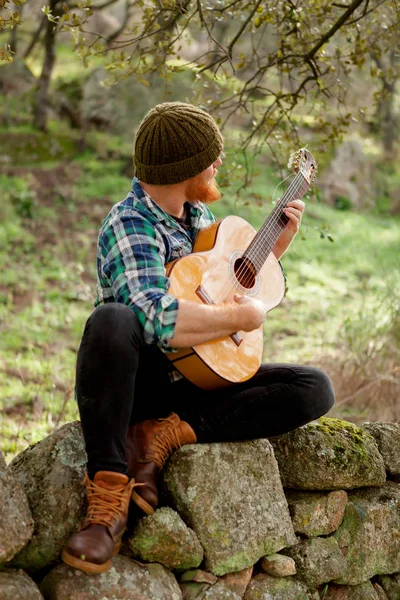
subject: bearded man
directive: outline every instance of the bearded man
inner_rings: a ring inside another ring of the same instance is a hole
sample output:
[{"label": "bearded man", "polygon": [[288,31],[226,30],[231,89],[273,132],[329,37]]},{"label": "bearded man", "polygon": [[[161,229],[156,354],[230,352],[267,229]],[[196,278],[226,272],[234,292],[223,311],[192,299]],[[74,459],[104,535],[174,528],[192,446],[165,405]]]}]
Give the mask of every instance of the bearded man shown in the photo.
[{"label": "bearded man", "polygon": [[[158,105],[147,114],[139,125],[135,138],[133,187],[124,200],[113,207],[103,223],[98,240],[98,293],[94,311],[87,322],[77,358],[76,391],[88,459],[85,483],[88,503],[87,513],[78,532],[73,534],[62,553],[64,562],[83,571],[100,574],[110,568],[112,556],[118,552],[126,525],[131,499],[145,514],[151,514],[158,505],[157,477],[170,453],[184,444],[234,441],[268,437],[283,434],[325,414],[332,406],[334,398],[331,382],[325,373],[313,367],[288,364],[264,364],[250,380],[215,391],[204,391],[176,372],[165,354],[176,349],[194,346],[241,331],[253,331],[263,323],[267,310],[261,301],[247,296],[235,296],[231,302],[218,305],[198,304],[171,296],[164,265],[191,252],[198,231],[216,221],[207,205],[221,197],[214,179],[222,162],[223,138],[215,122],[205,111],[187,103],[173,102]],[[294,200],[284,209],[288,222],[273,250],[277,260],[283,255],[298,231],[304,207],[302,200]]]}]

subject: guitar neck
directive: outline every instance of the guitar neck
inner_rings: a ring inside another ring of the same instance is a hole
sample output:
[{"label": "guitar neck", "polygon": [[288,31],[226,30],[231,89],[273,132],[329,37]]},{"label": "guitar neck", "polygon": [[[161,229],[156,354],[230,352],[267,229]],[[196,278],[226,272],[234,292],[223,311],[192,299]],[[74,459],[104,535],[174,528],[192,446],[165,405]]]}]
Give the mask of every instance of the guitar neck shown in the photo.
[{"label": "guitar neck", "polygon": [[309,182],[305,179],[301,173],[298,173],[288,188],[278,202],[242,256],[250,261],[257,273],[259,272],[275,245],[289,219],[282,211],[291,200],[299,199],[305,194],[309,187]]}]

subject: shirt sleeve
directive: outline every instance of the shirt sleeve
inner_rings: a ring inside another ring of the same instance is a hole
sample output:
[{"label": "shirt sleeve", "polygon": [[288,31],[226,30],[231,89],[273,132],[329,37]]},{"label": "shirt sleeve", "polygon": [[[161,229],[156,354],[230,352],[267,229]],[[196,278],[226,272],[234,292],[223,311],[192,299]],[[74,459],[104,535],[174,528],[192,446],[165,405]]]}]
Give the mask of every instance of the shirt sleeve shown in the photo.
[{"label": "shirt sleeve", "polygon": [[109,222],[107,228],[100,233],[99,240],[99,245],[102,258],[102,274],[108,281],[116,301],[130,306],[135,312],[143,328],[144,341],[148,344],[158,344],[161,348],[169,349],[168,341],[173,337],[177,319],[178,301],[174,296],[168,294],[169,281],[165,273],[165,246],[162,238],[149,221],[142,217],[120,215]]}]

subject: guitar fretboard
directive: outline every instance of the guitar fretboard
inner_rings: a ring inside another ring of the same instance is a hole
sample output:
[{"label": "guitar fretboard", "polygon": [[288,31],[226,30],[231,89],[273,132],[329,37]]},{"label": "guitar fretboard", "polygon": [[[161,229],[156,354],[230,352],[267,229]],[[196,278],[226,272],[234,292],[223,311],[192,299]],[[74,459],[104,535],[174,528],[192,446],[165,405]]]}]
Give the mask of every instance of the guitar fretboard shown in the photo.
[{"label": "guitar fretboard", "polygon": [[309,187],[308,181],[304,178],[302,174],[298,173],[291,183],[262,226],[242,256],[250,261],[256,271],[257,275],[274,247],[289,219],[282,210],[289,202],[295,199],[300,199],[305,194]]}]

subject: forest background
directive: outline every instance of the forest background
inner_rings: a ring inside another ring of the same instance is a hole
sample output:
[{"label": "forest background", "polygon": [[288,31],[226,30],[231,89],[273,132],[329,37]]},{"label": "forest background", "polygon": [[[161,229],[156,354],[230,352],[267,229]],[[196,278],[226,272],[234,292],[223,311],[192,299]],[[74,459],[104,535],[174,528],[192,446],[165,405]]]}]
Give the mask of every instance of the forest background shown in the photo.
[{"label": "forest background", "polygon": [[148,109],[161,101],[190,101],[213,114],[225,135],[225,159],[218,177],[223,197],[213,208],[217,218],[236,213],[259,228],[294,176],[286,165],[290,153],[306,145],[319,163],[318,175],[306,198],[307,205],[301,232],[283,260],[289,287],[282,303],[266,319],[264,360],[274,362],[306,362],[323,367],[334,380],[338,402],[330,414],[356,422],[399,419],[400,323],[400,176],[398,139],[400,111],[397,83],[400,73],[400,9],[397,0],[309,0],[88,0],[52,0],[43,7],[43,0],[0,0],[0,426],[0,446],[8,459],[61,424],[79,417],[73,396],[75,359],[84,324],[92,309],[96,282],[96,240],[99,227],[112,205],[126,197],[132,176],[132,147],[135,128]]}]

